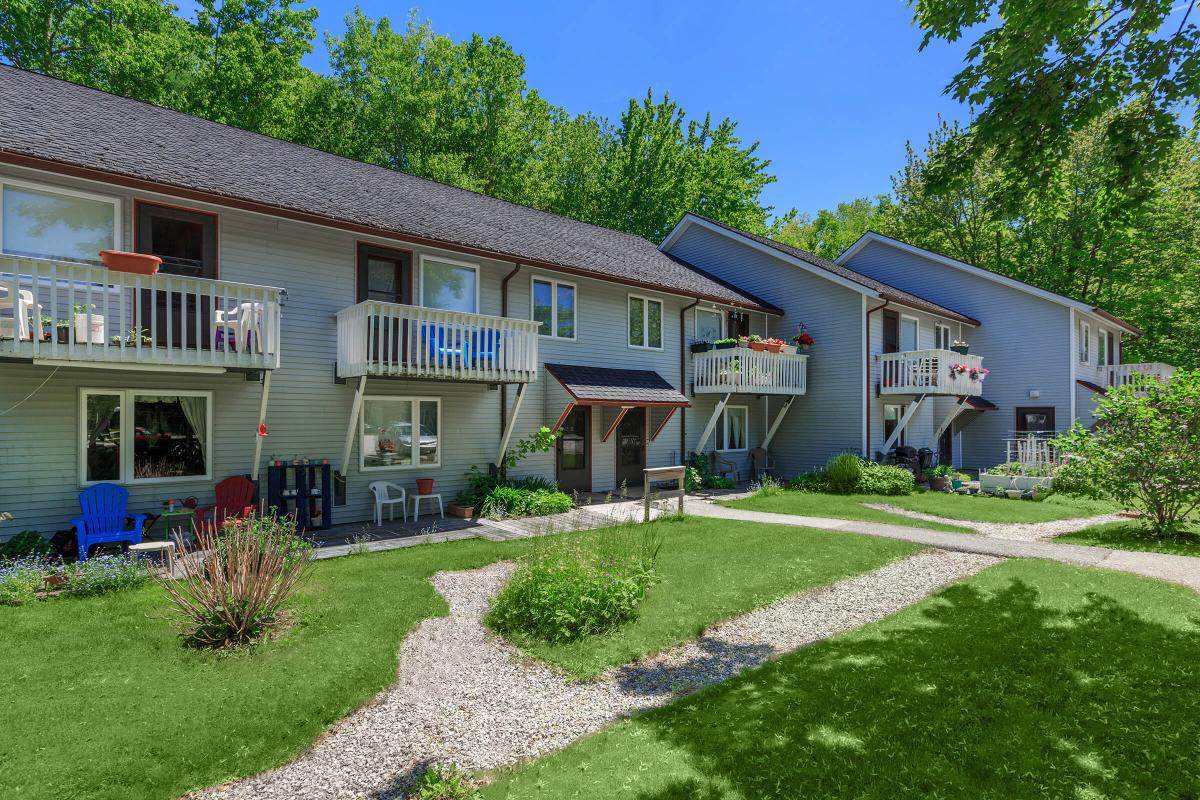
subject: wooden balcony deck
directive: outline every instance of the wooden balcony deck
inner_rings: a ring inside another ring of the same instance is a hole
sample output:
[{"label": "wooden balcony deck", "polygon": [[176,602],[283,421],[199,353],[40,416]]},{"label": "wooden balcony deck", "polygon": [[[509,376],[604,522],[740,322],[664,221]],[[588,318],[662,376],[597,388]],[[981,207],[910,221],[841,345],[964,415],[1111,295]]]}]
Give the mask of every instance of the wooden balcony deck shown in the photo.
[{"label": "wooden balcony deck", "polygon": [[807,392],[807,363],[809,356],[805,354],[772,353],[736,347],[693,354],[694,380],[694,391],[699,394],[704,393],[726,394],[731,393],[802,395]]},{"label": "wooden balcony deck", "polygon": [[977,355],[964,355],[948,350],[935,349],[881,354],[876,357],[880,366],[879,383],[880,395],[942,395],[969,396],[982,394],[985,374],[979,371],[983,368],[982,357]]}]

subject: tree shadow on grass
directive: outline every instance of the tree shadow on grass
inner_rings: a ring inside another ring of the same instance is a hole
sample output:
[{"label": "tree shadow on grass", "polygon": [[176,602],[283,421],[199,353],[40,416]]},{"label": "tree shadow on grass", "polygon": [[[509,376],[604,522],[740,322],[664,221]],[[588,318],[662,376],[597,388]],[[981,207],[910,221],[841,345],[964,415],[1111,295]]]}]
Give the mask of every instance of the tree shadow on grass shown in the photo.
[{"label": "tree shadow on grass", "polygon": [[694,643],[703,652],[696,657],[679,663],[655,663],[633,664],[620,668],[614,676],[618,684],[626,693],[648,696],[672,695],[683,696],[716,681],[725,680],[746,669],[760,665],[775,654],[775,650],[768,645],[734,644],[703,636]]},{"label": "tree shadow on grass", "polygon": [[1093,594],[1075,611],[1062,612],[1037,605],[1038,591],[1016,580],[993,594],[962,584],[944,591],[919,620],[884,625],[874,637],[860,636],[827,642],[777,660],[758,670],[638,719],[662,741],[683,752],[690,767],[705,779],[681,781],[640,796],[645,800],[726,796],[718,784],[745,798],[1048,797],[1074,798],[1200,797],[1200,760],[1196,759],[1200,730],[1200,634],[1146,621],[1110,598]]}]

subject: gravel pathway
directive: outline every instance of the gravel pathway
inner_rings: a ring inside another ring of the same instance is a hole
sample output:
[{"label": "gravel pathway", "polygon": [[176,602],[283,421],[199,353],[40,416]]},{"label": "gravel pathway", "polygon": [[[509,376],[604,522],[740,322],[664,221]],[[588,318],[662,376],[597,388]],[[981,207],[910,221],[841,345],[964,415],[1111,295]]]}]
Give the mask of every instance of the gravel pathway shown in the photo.
[{"label": "gravel pathway", "polygon": [[528,660],[506,642],[488,633],[480,623],[490,601],[515,569],[512,563],[499,563],[474,571],[437,573],[431,580],[450,605],[450,616],[424,620],[402,644],[397,682],[373,701],[335,726],[306,754],[279,769],[200,793],[200,798],[257,799],[400,797],[431,763],[452,761],[468,771],[512,764],[561,747],[624,716],[661,705],[698,688],[724,680],[786,652],[881,619],[958,580],[1001,560],[984,555],[927,551],[821,589],[785,598],[773,605],[715,625],[701,638],[612,671],[591,682],[570,682],[543,664]]},{"label": "gravel pathway", "polygon": [[941,523],[969,528],[985,536],[1020,541],[1046,541],[1061,535],[1079,530],[1093,525],[1122,520],[1120,516],[1113,514],[1035,523],[997,523],[973,521],[947,518],[915,511],[884,503],[864,503],[864,507],[925,521]]}]

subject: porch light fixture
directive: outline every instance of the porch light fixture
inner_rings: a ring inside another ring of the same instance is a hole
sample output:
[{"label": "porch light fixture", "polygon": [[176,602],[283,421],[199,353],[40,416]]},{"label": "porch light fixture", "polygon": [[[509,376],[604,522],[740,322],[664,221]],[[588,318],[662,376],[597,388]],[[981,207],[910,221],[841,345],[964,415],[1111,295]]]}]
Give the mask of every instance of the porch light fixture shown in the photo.
[{"label": "porch light fixture", "polygon": [[1040,390],[1036,389],[1030,389],[1028,392],[1028,397],[1035,400],[1040,398]]}]

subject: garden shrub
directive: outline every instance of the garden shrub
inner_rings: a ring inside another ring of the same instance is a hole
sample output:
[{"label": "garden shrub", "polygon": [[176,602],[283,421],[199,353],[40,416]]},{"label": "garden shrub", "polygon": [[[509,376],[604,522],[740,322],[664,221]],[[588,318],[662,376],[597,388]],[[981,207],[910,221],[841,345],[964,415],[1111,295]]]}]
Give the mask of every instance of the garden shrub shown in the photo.
[{"label": "garden shrub", "polygon": [[856,492],[863,474],[862,459],[853,453],[844,453],[830,460],[826,467],[825,478],[829,492],[840,494],[850,494]]},{"label": "garden shrub", "polygon": [[528,637],[552,643],[568,642],[605,632],[636,618],[641,600],[658,577],[655,570],[662,537],[656,525],[631,523],[601,535],[546,537],[522,562],[516,573],[496,598],[486,617],[487,624],[500,633]]},{"label": "garden shrub", "polygon": [[149,574],[143,563],[132,556],[120,555],[99,555],[84,562],[57,567],[55,571],[64,576],[66,582],[62,587],[63,593],[71,595],[89,595],[134,588],[143,584],[149,580]]},{"label": "garden shrub", "polygon": [[701,488],[710,489],[731,489],[737,486],[732,479],[712,473],[710,464],[709,457],[700,453],[692,455],[688,463],[689,468],[685,475],[685,491],[694,491]]},{"label": "garden shrub", "polygon": [[51,552],[51,546],[38,531],[26,530],[16,534],[7,541],[0,545],[0,559],[16,559],[25,557],[46,555]]},{"label": "garden shrub", "polygon": [[297,585],[307,573],[311,561],[312,547],[298,542],[293,518],[252,515],[222,528],[219,539],[215,526],[200,526],[196,532],[196,544],[205,557],[179,559],[184,577],[176,582],[171,576],[155,574],[155,578],[174,603],[182,618],[184,639],[191,645],[205,647],[224,647],[252,642],[270,631],[281,620],[283,605]]},{"label": "garden shrub", "polygon": [[572,497],[556,489],[536,488],[532,489],[513,486],[501,485],[493,488],[480,504],[480,515],[489,517],[508,516],[542,516],[569,511],[573,506]]},{"label": "garden shrub", "polygon": [[916,489],[913,473],[906,469],[892,465],[879,464],[872,462],[862,462],[862,471],[856,492],[862,494],[874,494],[892,496],[898,496],[910,494]]},{"label": "garden shrub", "polygon": [[823,493],[827,491],[828,487],[824,472],[820,470],[816,470],[809,472],[800,474],[789,480],[784,486],[790,490],[810,492],[815,493]]}]

